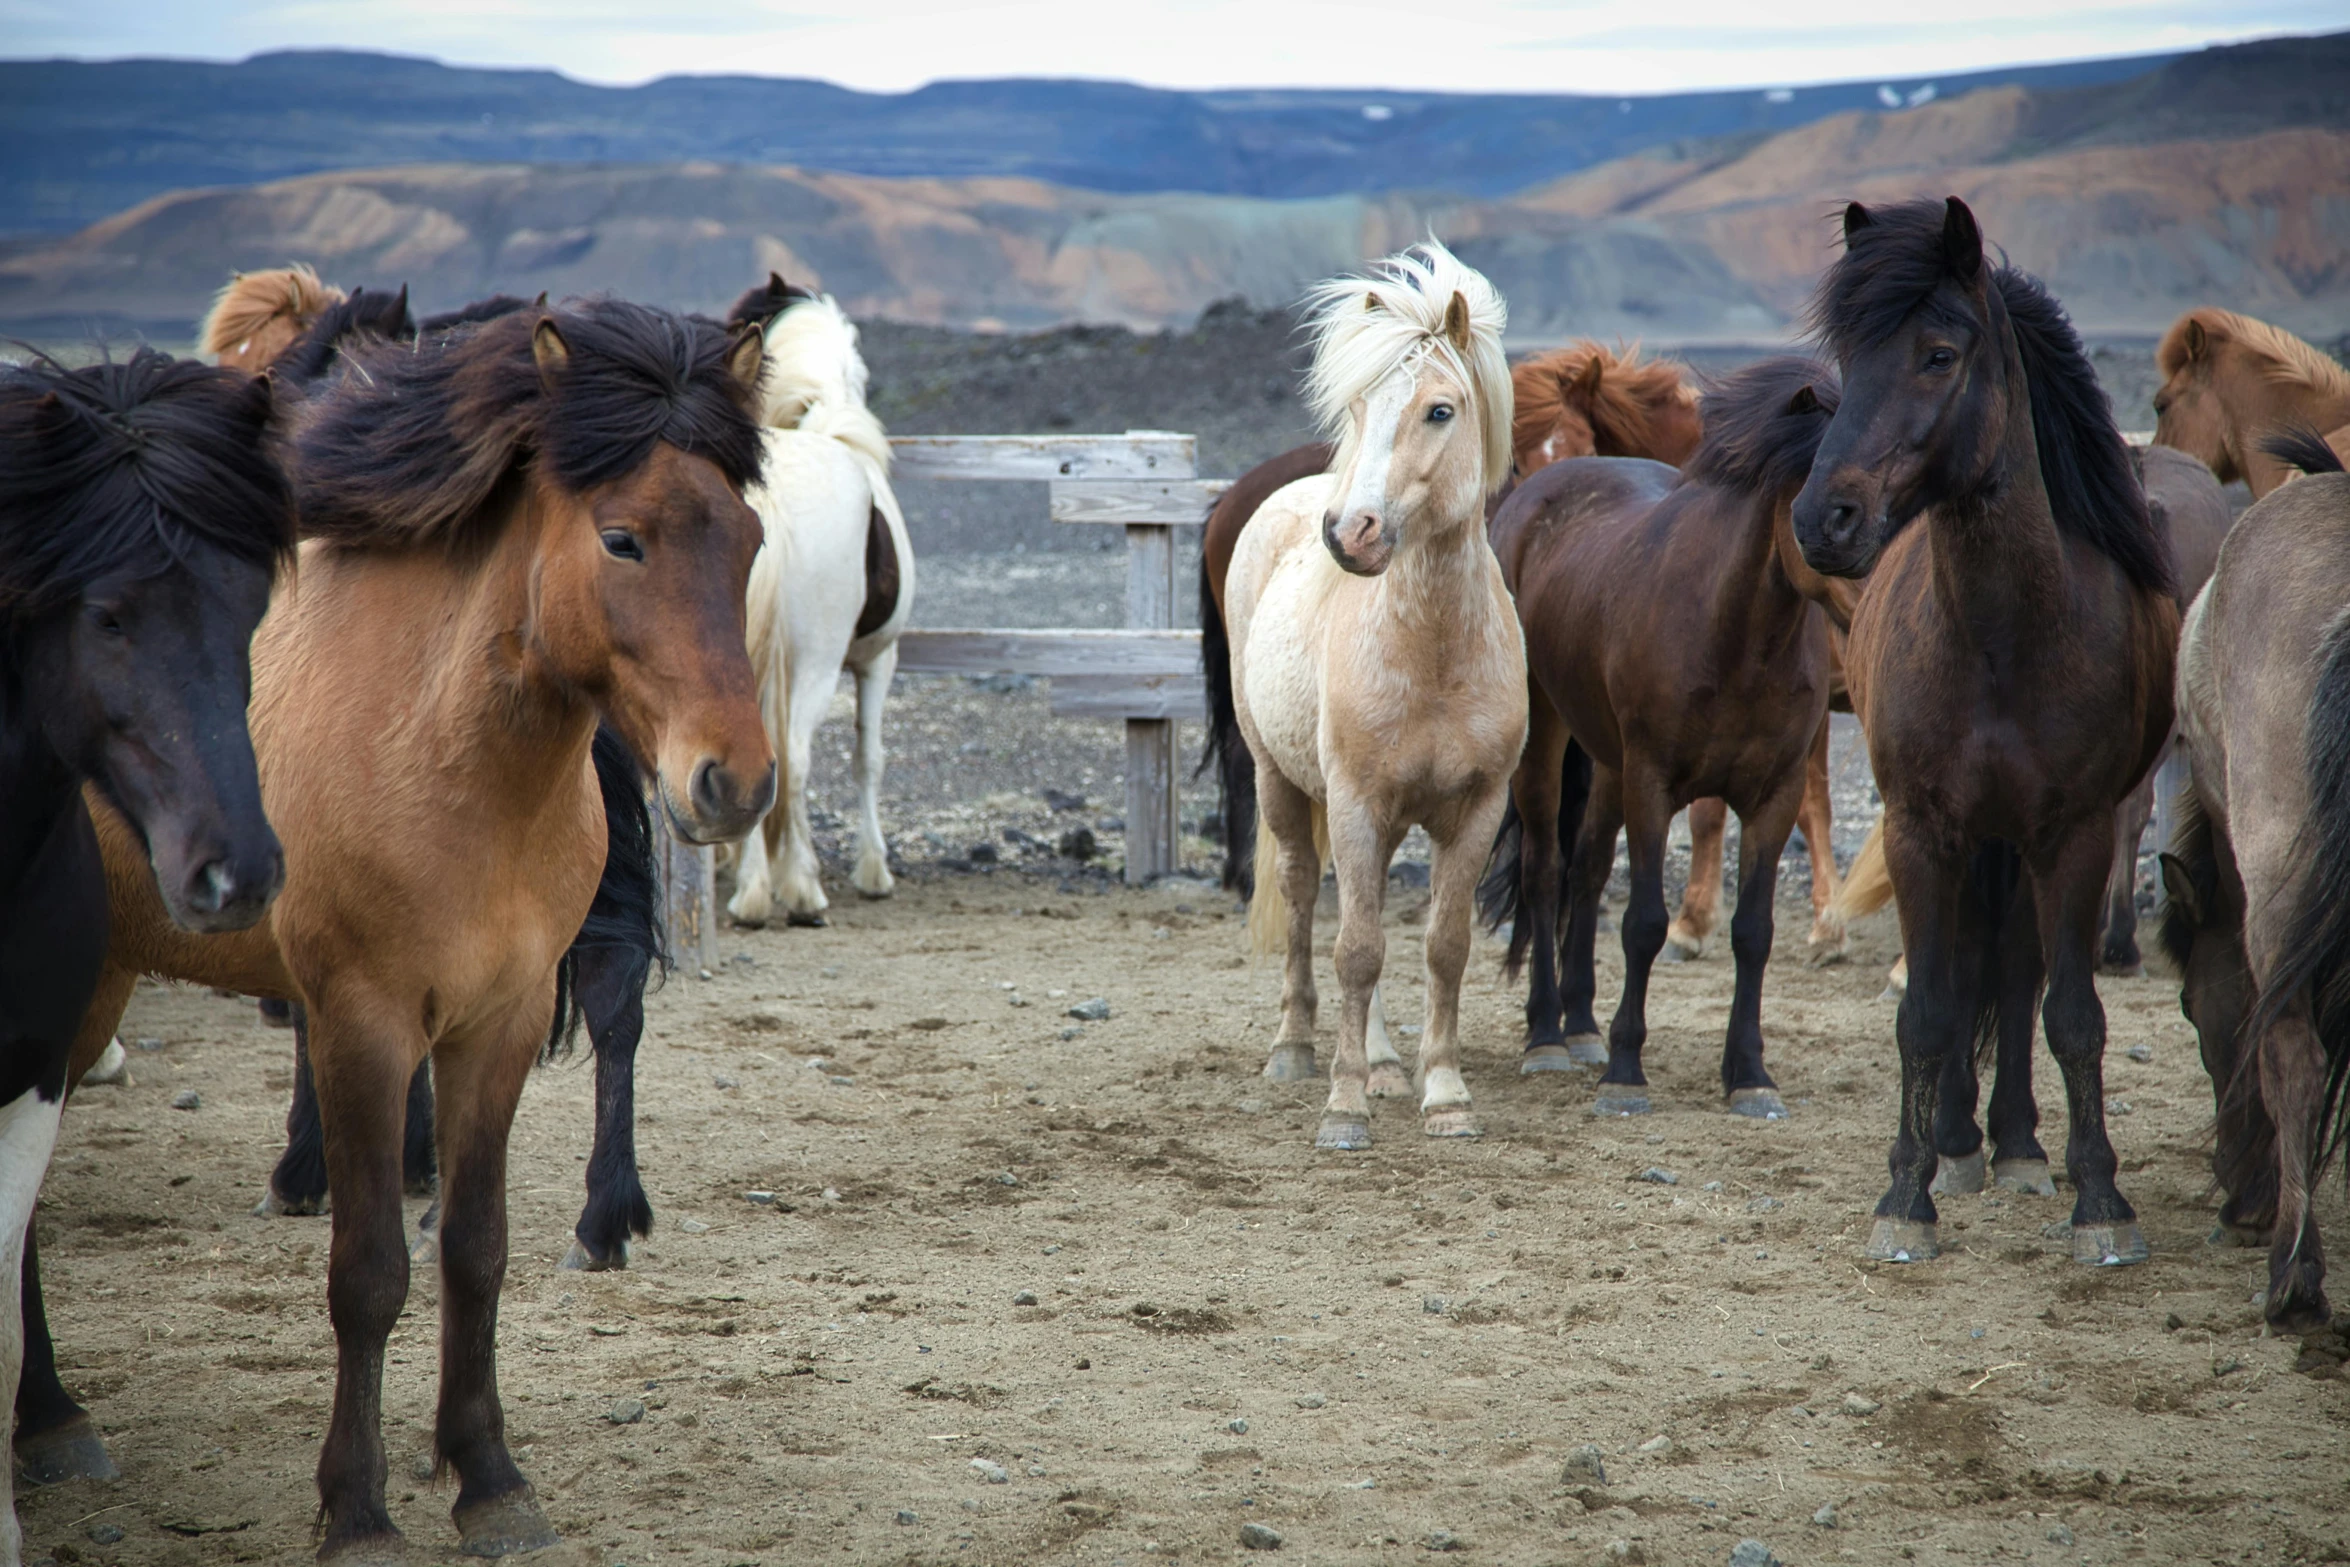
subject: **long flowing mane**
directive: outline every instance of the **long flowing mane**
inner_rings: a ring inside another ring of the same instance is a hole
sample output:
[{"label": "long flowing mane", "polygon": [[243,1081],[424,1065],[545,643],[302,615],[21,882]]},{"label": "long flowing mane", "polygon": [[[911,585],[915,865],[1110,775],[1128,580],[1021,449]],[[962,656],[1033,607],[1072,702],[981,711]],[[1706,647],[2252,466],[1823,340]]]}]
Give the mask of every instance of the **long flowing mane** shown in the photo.
[{"label": "long flowing mane", "polygon": [[[1687,480],[1762,495],[1781,495],[1803,484],[1840,400],[1840,384],[1834,370],[1811,358],[1793,355],[1770,358],[1705,384],[1700,404],[1704,423],[1704,442],[1685,470]],[[1791,411],[1790,404],[1808,386],[1816,406],[1801,412]]]},{"label": "long flowing mane", "polygon": [[142,348],[127,361],[70,370],[46,360],[0,370],[0,618],[41,612],[73,599],[93,580],[127,570],[148,574],[167,570],[198,540],[251,564],[270,564],[293,547],[293,507],[271,434],[272,398],[266,381]]},{"label": "long flowing mane", "polygon": [[[731,336],[720,324],[616,300],[587,300],[553,310],[521,309],[414,348],[377,344],[351,354],[353,370],[315,400],[297,443],[303,533],[354,547],[406,548],[456,540],[489,519],[488,503],[500,482],[528,463],[571,491],[620,478],[638,468],[661,443],[710,459],[738,489],[757,480],[762,452],[748,397],[726,366]],[[553,321],[568,350],[568,366],[548,383],[533,357],[533,334],[541,321]]]},{"label": "long flowing mane", "polygon": [[2058,528],[2100,550],[2135,584],[2151,592],[2172,593],[2174,574],[2166,542],[2154,525],[2127,449],[2076,331],[2058,302],[2030,274],[2004,264],[1989,272],[1989,291],[1996,303],[1989,323],[1978,320],[1951,271],[1944,242],[1945,204],[1918,200],[1868,209],[1868,223],[1847,235],[1846,250],[1825,275],[1810,307],[1810,330],[1842,359],[1880,344],[1919,311],[1970,330],[1998,330],[2002,316],[2015,341],[2024,374],[2044,487]]},{"label": "long flowing mane", "polygon": [[216,357],[237,351],[273,321],[287,319],[299,335],[324,311],[344,298],[342,291],[322,282],[308,264],[296,263],[289,266],[236,274],[219,292],[199,328],[198,341],[202,352]]},{"label": "long flowing mane", "polygon": [[[1392,374],[1433,354],[1468,387],[1478,406],[1483,437],[1484,485],[1488,494],[1506,481],[1510,469],[1513,398],[1510,372],[1502,347],[1507,305],[1486,278],[1458,261],[1441,243],[1431,240],[1375,264],[1369,276],[1337,279],[1315,286],[1307,301],[1315,351],[1307,386],[1309,406],[1339,448],[1330,471],[1344,472],[1360,438],[1350,414],[1350,405]],[[1444,334],[1447,310],[1456,293],[1467,305],[1470,345],[1465,356]]]},{"label": "long flowing mane", "polygon": [[2156,351],[2157,368],[2165,378],[2175,375],[2189,360],[2186,337],[2191,326],[2199,326],[2211,341],[2234,342],[2261,363],[2263,372],[2269,380],[2303,387],[2330,396],[2350,398],[2350,371],[2310,343],[2269,323],[2216,307],[2199,307],[2180,317],[2167,331]]},{"label": "long flowing mane", "polygon": [[868,371],[859,351],[857,328],[832,296],[802,294],[769,319],[764,327],[765,367],[761,383],[761,421],[769,427],[800,430],[841,440],[887,472],[891,456],[885,429],[865,405]]},{"label": "long flowing mane", "polygon": [[1656,442],[1655,424],[1662,409],[1695,400],[1695,392],[1684,380],[1682,368],[1671,361],[1641,358],[1638,345],[1612,350],[1588,339],[1523,359],[1511,370],[1515,408],[1512,437],[1514,451],[1536,445],[1556,428],[1567,409],[1567,393],[1579,384],[1595,361],[1601,368],[1589,407],[1583,411],[1598,435],[1604,429],[1618,446],[1644,451]]}]

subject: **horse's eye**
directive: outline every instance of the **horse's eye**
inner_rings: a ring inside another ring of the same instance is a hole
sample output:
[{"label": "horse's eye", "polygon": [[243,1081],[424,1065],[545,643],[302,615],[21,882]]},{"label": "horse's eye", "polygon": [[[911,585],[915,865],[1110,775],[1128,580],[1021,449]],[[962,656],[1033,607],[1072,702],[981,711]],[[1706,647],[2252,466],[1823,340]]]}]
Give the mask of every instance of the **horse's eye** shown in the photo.
[{"label": "horse's eye", "polygon": [[636,535],[622,529],[607,529],[602,532],[601,541],[609,554],[618,559],[640,562],[645,558],[642,546]]},{"label": "horse's eye", "polygon": [[1930,352],[1926,361],[1926,368],[1931,371],[1945,371],[1953,367],[1957,361],[1956,351],[1948,347],[1938,347]]},{"label": "horse's eye", "polygon": [[120,638],[126,635],[123,625],[112,610],[102,605],[90,605],[89,610],[90,620],[99,633],[110,638]]},{"label": "horse's eye", "polygon": [[1448,421],[1453,417],[1454,411],[1450,405],[1438,403],[1430,408],[1426,417],[1429,423],[1440,423]]},{"label": "horse's eye", "polygon": [[2158,417],[2167,414],[2171,399],[2167,391],[2157,393],[2153,400],[2153,407]]}]

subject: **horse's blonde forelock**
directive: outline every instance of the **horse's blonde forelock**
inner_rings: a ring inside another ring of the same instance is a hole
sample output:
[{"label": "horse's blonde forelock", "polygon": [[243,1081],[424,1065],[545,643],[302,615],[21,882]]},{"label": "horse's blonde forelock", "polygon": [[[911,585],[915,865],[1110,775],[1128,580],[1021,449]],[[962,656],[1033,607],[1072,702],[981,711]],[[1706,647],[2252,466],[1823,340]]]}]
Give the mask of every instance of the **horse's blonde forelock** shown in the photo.
[{"label": "horse's blonde forelock", "polygon": [[[1506,302],[1490,282],[1433,238],[1375,264],[1365,276],[1334,279],[1315,286],[1306,299],[1315,354],[1307,383],[1308,406],[1339,449],[1330,471],[1343,472],[1360,437],[1350,414],[1351,405],[1392,374],[1433,356],[1469,389],[1481,425],[1484,488],[1490,493],[1507,480],[1512,456],[1513,388],[1502,341],[1506,325]],[[1465,354],[1445,333],[1446,314],[1456,294],[1467,308],[1469,342]]]}]

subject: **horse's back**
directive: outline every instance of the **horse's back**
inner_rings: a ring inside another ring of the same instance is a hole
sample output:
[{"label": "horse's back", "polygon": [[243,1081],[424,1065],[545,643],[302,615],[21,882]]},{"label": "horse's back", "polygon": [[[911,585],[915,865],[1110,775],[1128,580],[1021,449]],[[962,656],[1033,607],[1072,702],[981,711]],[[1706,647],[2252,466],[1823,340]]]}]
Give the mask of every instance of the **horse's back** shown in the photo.
[{"label": "horse's back", "polygon": [[2161,446],[2149,446],[2140,452],[2142,486],[2157,526],[2168,541],[2174,560],[2180,607],[2184,608],[2209,580],[2217,563],[2220,547],[2234,521],[2225,496],[2210,468],[2185,453]]},{"label": "horse's back", "polygon": [[1283,775],[1319,798],[1324,790],[1318,743],[1322,705],[1318,650],[1322,606],[1341,573],[1320,542],[1320,527],[1334,481],[1324,474],[1293,481],[1266,498],[1237,542],[1226,585],[1225,608],[1231,639],[1235,709],[1244,733],[1270,752]]},{"label": "horse's back", "polygon": [[1261,463],[1239,477],[1211,508],[1202,536],[1203,571],[1211,593],[1220,611],[1225,603],[1225,586],[1233,555],[1250,520],[1272,495],[1301,479],[1326,474],[1336,450],[1329,442],[1314,442],[1280,454]]},{"label": "horse's back", "polygon": [[1644,515],[1662,500],[1680,480],[1680,471],[1664,463],[1637,458],[1581,457],[1548,464],[1516,486],[1493,516],[1487,532],[1512,593],[1523,593],[1531,576],[1539,576],[1563,556],[1580,556],[1602,537],[1597,530]]},{"label": "horse's back", "polygon": [[[877,500],[874,482],[864,463],[840,440],[793,430],[763,431],[765,455],[761,481],[744,495],[762,520],[765,538],[749,580],[747,630],[753,660],[763,679],[776,660],[792,655],[827,658],[837,668],[868,608],[868,562],[872,549]],[[911,562],[899,561],[901,577]]]}]

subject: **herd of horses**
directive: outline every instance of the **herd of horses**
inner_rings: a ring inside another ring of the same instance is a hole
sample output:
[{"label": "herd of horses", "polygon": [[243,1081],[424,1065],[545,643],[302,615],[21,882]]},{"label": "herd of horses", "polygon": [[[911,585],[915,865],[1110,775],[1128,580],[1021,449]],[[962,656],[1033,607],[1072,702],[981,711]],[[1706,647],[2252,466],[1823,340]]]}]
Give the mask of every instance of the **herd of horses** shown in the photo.
[{"label": "herd of horses", "polygon": [[[2075,1258],[2118,1265],[2147,1255],[2105,1130],[2098,961],[2123,958],[2151,771],[2175,744],[2192,779],[2163,867],[2163,933],[2214,1084],[2222,1233],[2271,1245],[2268,1319],[2292,1330],[2328,1317],[2311,1188],[2340,1136],[2350,1025],[2350,372],[2260,322],[2198,310],[2164,339],[2156,449],[2127,446],[2063,310],[2033,278],[1995,261],[1958,200],[1850,209],[1810,322],[1830,361],[1783,355],[1693,390],[1673,365],[1585,345],[1509,365],[1501,295],[1434,240],[1313,292],[1309,399],[1328,436],[1243,476],[1208,519],[1200,585],[1212,750],[1227,796],[1227,882],[1251,896],[1251,940],[1287,959],[1272,1078],[1319,1076],[1312,920],[1326,867],[1337,873],[1340,1018],[1316,1147],[1368,1147],[1374,1099],[1414,1091],[1380,1005],[1388,863],[1414,826],[1434,845],[1417,1086],[1427,1135],[1479,1132],[1459,1047],[1458,1000],[1478,918],[1509,927],[1508,968],[1529,968],[1523,1071],[1600,1069],[1594,1111],[1642,1114],[1645,993],[1656,961],[1702,956],[1718,920],[1726,817],[1740,816],[1722,1088],[1732,1113],[1784,1117],[1760,1028],[1780,853],[1799,824],[1811,851],[1814,952],[1837,954],[1850,915],[1889,894],[1902,919],[1901,1111],[1868,1255],[1915,1262],[1937,1251],[1935,1192],[2055,1188],[2030,1081],[2043,1030],[2065,1082]],[[820,923],[825,901],[803,802],[813,734],[845,666],[856,679],[857,891],[892,889],[878,809],[883,704],[913,592],[913,555],[850,323],[831,299],[771,276],[721,321],[619,301],[496,298],[417,322],[404,291],[333,290],[300,268],[235,279],[205,327],[210,366],[150,352],[75,370],[37,356],[0,379],[0,1137],[0,1266],[22,1295],[0,1306],[0,1380],[15,1386],[17,1472],[36,1483],[114,1472],[94,1424],[59,1380],[29,1222],[68,1092],[102,1057],[141,974],[257,997],[295,1027],[296,1096],[265,1212],[334,1211],[327,1281],[337,1378],[317,1475],[323,1559],[399,1560],[381,1429],[384,1350],[418,1260],[442,1275],[437,1460],[459,1477],[454,1522],[469,1554],[526,1552],[555,1538],[506,1441],[495,1370],[496,1308],[507,1259],[506,1139],[529,1070],[586,1026],[597,1054],[596,1142],[570,1266],[618,1267],[652,1218],[633,1156],[633,1058],[662,944],[653,838],[741,844],[733,916]],[[1829,708],[1857,714],[1886,807],[1862,864],[1841,888],[1827,834]],[[1600,1032],[1594,947],[1619,834],[1631,855],[1622,997]],[[1688,807],[1698,868],[1676,918],[1663,898],[1666,826]],[[2259,498],[2232,527],[2219,482],[2242,475]],[[401,1197],[438,1195],[412,1247]],[[0,1510],[0,1562],[19,1556],[13,1506]],[[1994,1065],[1986,1154],[1977,1071]]]}]

